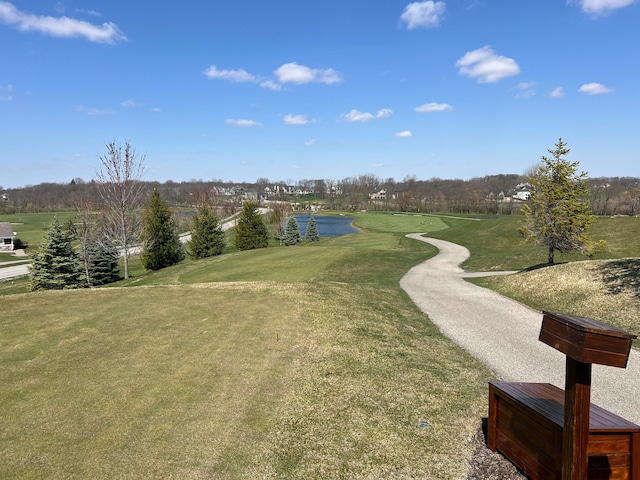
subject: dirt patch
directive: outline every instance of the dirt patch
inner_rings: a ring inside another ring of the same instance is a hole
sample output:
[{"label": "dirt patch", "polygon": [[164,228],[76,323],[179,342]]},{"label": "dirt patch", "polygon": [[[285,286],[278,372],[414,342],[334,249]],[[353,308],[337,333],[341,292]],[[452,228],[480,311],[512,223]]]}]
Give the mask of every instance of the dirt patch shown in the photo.
[{"label": "dirt patch", "polygon": [[467,480],[526,480],[527,478],[509,461],[503,456],[497,452],[493,452],[487,447],[485,438],[485,421],[483,421],[483,428],[480,428],[472,440],[475,447],[474,453],[470,461],[470,466]]}]

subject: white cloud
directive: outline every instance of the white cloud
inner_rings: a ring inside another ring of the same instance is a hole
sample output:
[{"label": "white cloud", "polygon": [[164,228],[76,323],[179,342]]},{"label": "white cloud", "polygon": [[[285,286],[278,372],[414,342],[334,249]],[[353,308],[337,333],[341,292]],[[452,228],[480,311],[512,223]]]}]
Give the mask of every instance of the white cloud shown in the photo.
[{"label": "white cloud", "polygon": [[80,8],[76,8],[75,10],[77,13],[84,14],[96,17],[102,17],[102,15],[101,13],[94,10],[88,10]]},{"label": "white cloud", "polygon": [[313,120],[309,120],[306,115],[295,115],[289,114],[284,116],[284,123],[288,125],[305,125],[311,122],[313,122]]},{"label": "white cloud", "polygon": [[215,65],[211,65],[204,73],[208,78],[215,79],[222,79],[240,83],[241,82],[256,82],[257,78],[253,75],[249,73],[242,69],[238,70],[219,70]]},{"label": "white cloud", "polygon": [[416,112],[424,113],[433,112],[440,112],[449,111],[453,108],[450,104],[442,103],[430,102],[417,107],[415,109]]},{"label": "white cloud", "polygon": [[394,135],[397,137],[412,137],[413,135],[411,131],[400,131],[402,132],[398,132]]},{"label": "white cloud", "polygon": [[56,37],[83,37],[92,42],[113,44],[119,41],[128,40],[114,23],[106,22],[101,25],[95,25],[88,22],[74,19],[65,16],[59,17],[44,16],[27,13],[18,9],[11,3],[0,0],[0,22],[15,26],[21,31],[35,31]]},{"label": "white cloud", "polygon": [[162,111],[160,108],[156,107],[150,109],[151,112],[158,113]]},{"label": "white cloud", "polygon": [[555,89],[551,91],[550,96],[553,98],[562,98],[565,94],[563,87],[556,87]]},{"label": "white cloud", "polygon": [[596,16],[601,16],[610,13],[614,10],[626,7],[636,2],[633,0],[570,0],[566,3],[573,4],[578,4],[583,12]]},{"label": "white cloud", "polygon": [[268,88],[275,91],[279,91],[283,88],[278,84],[270,80],[260,81],[260,86],[264,88]]},{"label": "white cloud", "polygon": [[136,103],[134,100],[130,99],[124,101],[119,104],[123,107],[128,108],[133,108],[141,106],[141,104]]},{"label": "white cloud", "polygon": [[317,142],[317,139],[310,139],[310,140],[304,143],[304,145],[309,147],[313,145]]},{"label": "white cloud", "polygon": [[374,114],[367,112],[361,112],[357,110],[353,109],[349,113],[342,115],[343,119],[349,122],[367,122],[371,120],[378,119],[386,118],[390,117],[393,113],[391,109],[384,108],[379,110]]},{"label": "white cloud", "polygon": [[261,126],[262,124],[253,120],[243,119],[226,119],[226,124],[238,127],[244,127],[242,128],[248,127]]},{"label": "white cloud", "polygon": [[478,79],[478,83],[493,83],[509,76],[517,75],[520,70],[516,62],[512,59],[507,57],[496,55],[488,45],[481,48],[467,53],[460,59],[456,62],[456,66],[460,68],[459,74]]},{"label": "white cloud", "polygon": [[589,84],[584,84],[579,88],[578,92],[583,93],[590,95],[603,94],[610,93],[614,91],[614,89],[609,88],[602,84],[598,83],[587,83]]},{"label": "white cloud", "polygon": [[530,98],[536,95],[537,93],[533,88],[536,84],[536,82],[520,82],[517,87],[518,93],[516,94],[516,98]]},{"label": "white cloud", "polygon": [[313,69],[293,62],[282,65],[274,71],[277,81],[258,76],[250,73],[243,69],[233,70],[220,70],[213,64],[203,72],[209,79],[221,79],[239,83],[244,82],[248,82],[255,83],[262,87],[277,91],[281,90],[283,84],[289,83],[296,84],[317,83],[330,84],[342,82],[342,76],[336,71],[332,69]]},{"label": "white cloud", "polygon": [[329,84],[338,83],[342,81],[341,75],[336,71],[332,69],[312,69],[303,65],[300,65],[295,62],[291,62],[280,66],[274,73],[281,84],[290,83],[296,84],[317,83]]},{"label": "white cloud", "polygon": [[407,5],[400,19],[407,24],[407,28],[410,30],[419,27],[423,27],[430,28],[439,26],[441,18],[444,14],[446,6],[444,2],[427,0],[427,1],[414,2]]},{"label": "white cloud", "polygon": [[82,105],[76,106],[76,111],[88,114],[86,115],[95,116],[112,115],[116,113],[116,111],[110,108],[104,109],[97,108],[93,107],[86,107]]}]

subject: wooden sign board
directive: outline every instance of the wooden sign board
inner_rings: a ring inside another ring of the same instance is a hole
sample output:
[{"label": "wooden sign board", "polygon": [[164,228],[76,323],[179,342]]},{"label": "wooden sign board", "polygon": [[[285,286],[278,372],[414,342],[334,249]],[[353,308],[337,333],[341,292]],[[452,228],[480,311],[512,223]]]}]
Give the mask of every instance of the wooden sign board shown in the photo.
[{"label": "wooden sign board", "polygon": [[579,362],[612,366],[622,368],[626,368],[632,342],[637,336],[589,318],[552,312],[544,311],[542,327],[539,336],[539,340]]}]

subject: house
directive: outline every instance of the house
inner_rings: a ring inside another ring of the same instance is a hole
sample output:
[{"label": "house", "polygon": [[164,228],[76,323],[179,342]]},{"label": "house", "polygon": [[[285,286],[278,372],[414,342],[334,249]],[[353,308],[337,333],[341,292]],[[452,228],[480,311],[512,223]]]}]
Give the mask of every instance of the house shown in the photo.
[{"label": "house", "polygon": [[515,189],[515,193],[513,194],[513,198],[518,200],[527,201],[531,197],[531,193],[532,187],[529,183],[524,183],[517,185]]},{"label": "house", "polygon": [[371,200],[386,200],[387,194],[386,196],[386,191],[385,189],[381,189],[380,191],[370,194],[369,196]]},{"label": "house", "polygon": [[13,240],[16,235],[16,232],[13,232],[10,222],[0,222],[0,251],[11,251],[14,249],[14,245]]}]

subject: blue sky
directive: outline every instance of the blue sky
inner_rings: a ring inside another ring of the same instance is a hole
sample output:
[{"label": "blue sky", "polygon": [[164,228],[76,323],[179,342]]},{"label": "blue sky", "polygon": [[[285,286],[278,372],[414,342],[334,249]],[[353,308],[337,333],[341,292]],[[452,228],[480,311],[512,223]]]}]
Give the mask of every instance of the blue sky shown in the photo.
[{"label": "blue sky", "polygon": [[525,173],[561,136],[572,150],[568,157],[593,176],[639,176],[640,128],[640,4],[634,0],[452,0],[434,1],[294,0],[219,2],[193,0],[189,2],[0,0],[0,186],[10,188],[45,182],[67,182],[76,177],[93,179],[106,141],[129,142],[146,158],[148,180],[222,179],[228,181],[336,179],[372,173],[381,178],[467,178],[502,173]]}]

